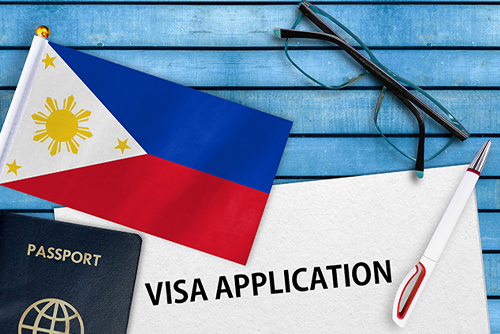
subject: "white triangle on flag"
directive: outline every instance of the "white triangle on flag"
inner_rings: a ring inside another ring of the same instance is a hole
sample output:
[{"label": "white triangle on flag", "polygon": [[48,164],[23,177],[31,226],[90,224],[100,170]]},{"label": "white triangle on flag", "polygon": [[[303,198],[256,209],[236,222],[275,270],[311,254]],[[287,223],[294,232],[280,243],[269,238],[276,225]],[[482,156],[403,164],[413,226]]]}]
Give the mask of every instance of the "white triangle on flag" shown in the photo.
[{"label": "white triangle on flag", "polygon": [[0,179],[0,183],[15,181],[36,176],[118,160],[146,154],[145,151],[53,49],[47,44],[34,84],[4,167]]}]

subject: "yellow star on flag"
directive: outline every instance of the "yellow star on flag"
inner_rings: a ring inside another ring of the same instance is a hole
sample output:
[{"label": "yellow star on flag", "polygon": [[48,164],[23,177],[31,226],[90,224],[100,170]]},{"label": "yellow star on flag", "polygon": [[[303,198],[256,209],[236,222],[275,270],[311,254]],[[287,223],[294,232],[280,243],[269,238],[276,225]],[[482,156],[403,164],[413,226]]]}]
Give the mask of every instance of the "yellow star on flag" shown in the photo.
[{"label": "yellow star on flag", "polygon": [[52,66],[55,67],[54,63],[52,62],[55,60],[56,56],[52,57],[51,58],[47,52],[46,54],[46,58],[41,61],[44,63],[45,63],[45,69],[49,68],[48,67],[48,66]]},{"label": "yellow star on flag", "polygon": [[15,158],[12,164],[6,163],[6,164],[9,168],[7,172],[7,174],[11,172],[13,172],[16,176],[18,175],[17,172],[18,169],[22,168],[22,166],[18,166],[16,163],[16,162]]},{"label": "yellow star on flag", "polygon": [[117,138],[117,139],[119,143],[114,149],[120,149],[123,155],[125,149],[130,149],[132,148],[127,145],[128,138],[123,141]]}]

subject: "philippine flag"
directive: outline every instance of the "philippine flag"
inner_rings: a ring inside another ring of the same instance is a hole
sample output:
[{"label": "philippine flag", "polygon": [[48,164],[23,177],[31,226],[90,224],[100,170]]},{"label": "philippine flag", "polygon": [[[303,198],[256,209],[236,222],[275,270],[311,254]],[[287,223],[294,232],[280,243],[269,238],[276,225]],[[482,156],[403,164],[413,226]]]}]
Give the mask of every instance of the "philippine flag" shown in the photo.
[{"label": "philippine flag", "polygon": [[1,185],[100,217],[243,265],[247,261],[291,127],[291,122],[232,102],[125,67],[35,37],[17,89],[0,136]]}]

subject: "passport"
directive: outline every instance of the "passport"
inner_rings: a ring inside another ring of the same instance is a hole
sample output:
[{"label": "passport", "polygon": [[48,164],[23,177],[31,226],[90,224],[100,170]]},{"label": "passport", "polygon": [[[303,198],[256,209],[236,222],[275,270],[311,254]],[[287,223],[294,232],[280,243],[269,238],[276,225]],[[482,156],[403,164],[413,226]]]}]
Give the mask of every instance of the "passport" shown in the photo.
[{"label": "passport", "polygon": [[106,334],[126,334],[142,241],[138,234],[85,226],[2,212],[0,216],[0,333],[12,334],[51,333],[83,334],[87,333]]}]

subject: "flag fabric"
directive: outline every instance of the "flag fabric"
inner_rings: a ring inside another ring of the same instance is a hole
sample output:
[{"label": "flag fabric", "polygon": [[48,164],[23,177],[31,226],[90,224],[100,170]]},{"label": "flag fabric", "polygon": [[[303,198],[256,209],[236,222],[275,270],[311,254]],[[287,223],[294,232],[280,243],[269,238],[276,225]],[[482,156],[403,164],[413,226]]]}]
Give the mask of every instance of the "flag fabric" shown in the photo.
[{"label": "flag fabric", "polygon": [[291,127],[292,122],[162,79],[35,37],[34,41],[0,137],[1,165],[0,185],[85,212],[243,265],[247,261]]}]

